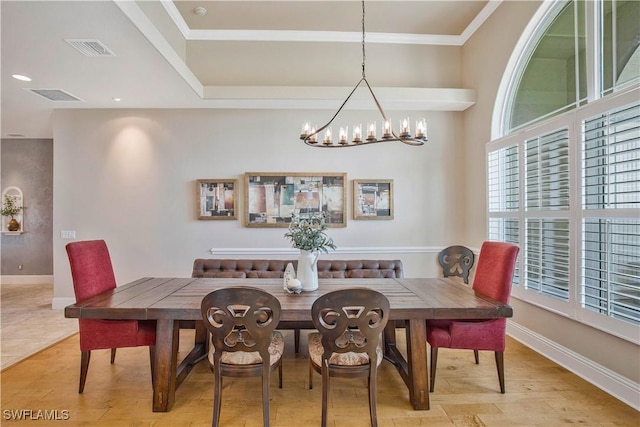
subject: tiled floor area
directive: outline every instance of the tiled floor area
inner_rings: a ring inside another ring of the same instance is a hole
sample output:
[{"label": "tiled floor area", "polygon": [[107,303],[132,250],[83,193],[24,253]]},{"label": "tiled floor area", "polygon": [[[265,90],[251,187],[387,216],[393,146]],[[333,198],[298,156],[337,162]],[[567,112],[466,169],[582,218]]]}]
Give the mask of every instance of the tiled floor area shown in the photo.
[{"label": "tiled floor area", "polygon": [[63,310],[52,310],[53,286],[44,284],[32,285],[17,285],[1,284],[0,289],[0,358],[2,370],[35,353],[42,349],[54,344],[78,331],[78,324],[77,319],[65,319]]}]

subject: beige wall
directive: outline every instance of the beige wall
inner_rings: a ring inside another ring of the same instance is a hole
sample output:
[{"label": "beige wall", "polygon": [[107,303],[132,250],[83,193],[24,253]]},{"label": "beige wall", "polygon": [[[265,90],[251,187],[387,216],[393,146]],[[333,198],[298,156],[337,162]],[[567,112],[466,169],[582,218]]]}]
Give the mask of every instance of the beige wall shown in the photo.
[{"label": "beige wall", "polygon": [[[465,236],[464,240],[477,248],[486,235],[486,177],[485,146],[491,139],[491,124],[496,94],[511,54],[520,36],[541,3],[537,2],[503,2],[486,23],[463,47],[463,86],[477,90],[477,103],[464,113],[463,125],[465,157],[464,178],[466,191]],[[639,346],[562,316],[556,315],[513,297],[514,316],[513,320],[518,324],[554,343],[564,347],[617,373],[636,383],[640,382],[640,369]]]},{"label": "beige wall", "polygon": [[[309,148],[297,139],[305,117],[320,122],[328,117],[328,112],[190,110],[66,110],[54,114],[54,188],[54,255],[55,297],[72,297],[72,290],[68,263],[64,249],[66,241],[59,238],[60,230],[76,230],[78,240],[105,239],[111,248],[118,281],[122,283],[144,276],[189,276],[194,258],[210,257],[209,248],[291,248],[283,236],[285,228],[244,228],[244,172],[347,172],[347,227],[330,229],[337,246],[339,256],[343,250],[351,250],[348,257],[380,258],[385,250],[385,258],[402,258],[406,263],[406,276],[437,275],[435,254],[427,252],[461,241],[464,201],[459,197],[460,179],[455,163],[461,154],[461,113],[429,112],[431,142],[419,148],[396,143],[385,143],[359,148],[328,150]],[[235,178],[241,181],[239,200],[240,216],[239,221],[197,221],[195,180],[200,178]],[[357,221],[352,219],[352,179],[394,179],[394,219],[389,221]],[[365,122],[369,114],[344,111],[346,123]],[[393,112],[394,118],[416,114]],[[352,248],[378,251],[368,255]]]}]

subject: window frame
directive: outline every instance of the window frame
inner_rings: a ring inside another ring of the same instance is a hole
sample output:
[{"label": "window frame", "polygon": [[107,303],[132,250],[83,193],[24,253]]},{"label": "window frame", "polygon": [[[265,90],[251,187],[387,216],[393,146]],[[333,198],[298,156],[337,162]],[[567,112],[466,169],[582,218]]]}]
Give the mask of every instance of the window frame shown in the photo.
[{"label": "window frame", "polygon": [[[581,276],[583,243],[582,238],[582,223],[584,218],[601,217],[596,210],[582,209],[582,150],[581,129],[582,121],[629,104],[637,103],[640,98],[640,85],[606,97],[602,99],[554,117],[542,123],[535,124],[487,144],[485,156],[488,165],[490,153],[510,146],[517,145],[519,160],[519,192],[518,211],[491,211],[487,208],[487,231],[492,218],[511,218],[518,219],[521,254],[518,258],[518,269],[520,273],[512,289],[512,297],[522,301],[590,326],[631,342],[640,344],[639,326],[581,307],[581,295],[582,281]],[[525,196],[525,158],[526,154],[524,146],[526,140],[555,131],[565,127],[569,134],[569,147],[570,189],[569,210],[551,211],[527,211],[523,201]],[[570,257],[569,266],[569,298],[566,302],[525,288],[526,272],[525,260],[523,255],[526,235],[526,218],[567,218],[569,222]],[[633,218],[640,216],[640,209],[626,208],[612,210],[606,214],[610,217]],[[487,186],[490,172],[487,168]],[[489,206],[489,195],[487,191],[487,207]]]}]

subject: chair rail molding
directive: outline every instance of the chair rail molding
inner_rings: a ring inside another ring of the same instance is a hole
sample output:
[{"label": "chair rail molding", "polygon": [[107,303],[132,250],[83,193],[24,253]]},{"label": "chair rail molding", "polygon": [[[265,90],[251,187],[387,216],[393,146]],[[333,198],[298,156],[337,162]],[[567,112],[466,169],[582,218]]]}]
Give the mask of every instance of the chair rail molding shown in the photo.
[{"label": "chair rail molding", "polygon": [[[329,253],[338,255],[347,254],[401,254],[424,253],[428,254],[433,253],[438,254],[446,246],[411,246],[409,247],[340,247]],[[293,248],[212,248],[208,251],[211,255],[222,256],[242,255],[244,256],[267,255],[298,255],[300,250]],[[478,253],[478,248],[472,248],[474,253]]]}]

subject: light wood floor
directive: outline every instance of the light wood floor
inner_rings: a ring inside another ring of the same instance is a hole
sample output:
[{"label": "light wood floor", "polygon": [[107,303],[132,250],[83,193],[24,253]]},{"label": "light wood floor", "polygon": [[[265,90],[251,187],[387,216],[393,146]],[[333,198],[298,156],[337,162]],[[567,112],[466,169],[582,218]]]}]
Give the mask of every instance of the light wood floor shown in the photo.
[{"label": "light wood floor", "polygon": [[[436,390],[431,395],[431,410],[414,412],[409,403],[407,390],[395,369],[385,360],[379,373],[378,416],[379,426],[549,426],[570,425],[593,426],[640,426],[640,413],[519,343],[509,338],[505,357],[507,394],[500,394],[492,353],[481,353],[481,365],[474,365],[471,351],[440,350]],[[119,349],[115,365],[109,365],[109,351],[93,351],[85,392],[77,394],[80,357],[77,334],[3,371],[1,375],[1,391],[2,425],[13,426],[31,425],[116,426],[210,426],[213,388],[212,376],[206,361],[197,365],[177,392],[176,403],[170,413],[152,413],[151,408],[152,395],[147,348]],[[318,426],[320,422],[321,398],[321,378],[316,374],[313,391],[308,390],[308,362],[305,350],[298,355],[293,354],[293,334],[285,330],[284,389],[278,389],[276,378],[271,379],[271,426]],[[260,379],[224,379],[221,420],[223,426],[262,426]],[[331,379],[329,426],[369,426],[366,384],[364,379]],[[9,410],[50,411],[68,411],[69,421],[18,421],[6,419]],[[186,331],[181,334],[181,356],[192,339],[192,331]],[[307,337],[304,333],[301,348],[305,349]]]},{"label": "light wood floor", "polygon": [[[77,335],[63,339],[77,331],[77,320],[64,318],[61,310],[50,310],[51,288],[43,285],[13,286],[2,284],[2,321],[0,327],[2,350],[0,425],[145,426],[210,426],[213,384],[206,361],[197,366],[177,393],[177,402],[171,413],[152,413],[151,408],[151,393],[148,352],[141,348],[119,350],[115,365],[110,365],[108,351],[93,351],[85,394],[77,394],[79,351]],[[431,396],[431,411],[413,411],[408,402],[408,392],[394,368],[387,362],[383,363],[379,376],[378,415],[380,426],[508,426],[549,426],[579,424],[585,426],[640,426],[640,413],[627,406],[510,338],[505,358],[507,394],[500,394],[492,353],[481,354],[481,365],[474,365],[471,352],[441,350],[436,391]],[[275,426],[317,426],[320,421],[320,376],[315,377],[315,389],[309,392],[306,353],[293,355],[293,336],[286,330],[287,344],[285,357],[284,389],[278,389],[274,378],[271,392],[271,423]],[[222,426],[262,426],[259,379],[225,379],[223,394]],[[331,384],[329,422],[333,426],[369,426],[365,380],[334,380]],[[30,409],[35,419],[41,410],[61,417],[68,411],[69,420],[48,421],[38,420],[16,421],[11,411],[27,414]],[[191,332],[184,332],[181,341],[183,355],[191,341]]]}]

